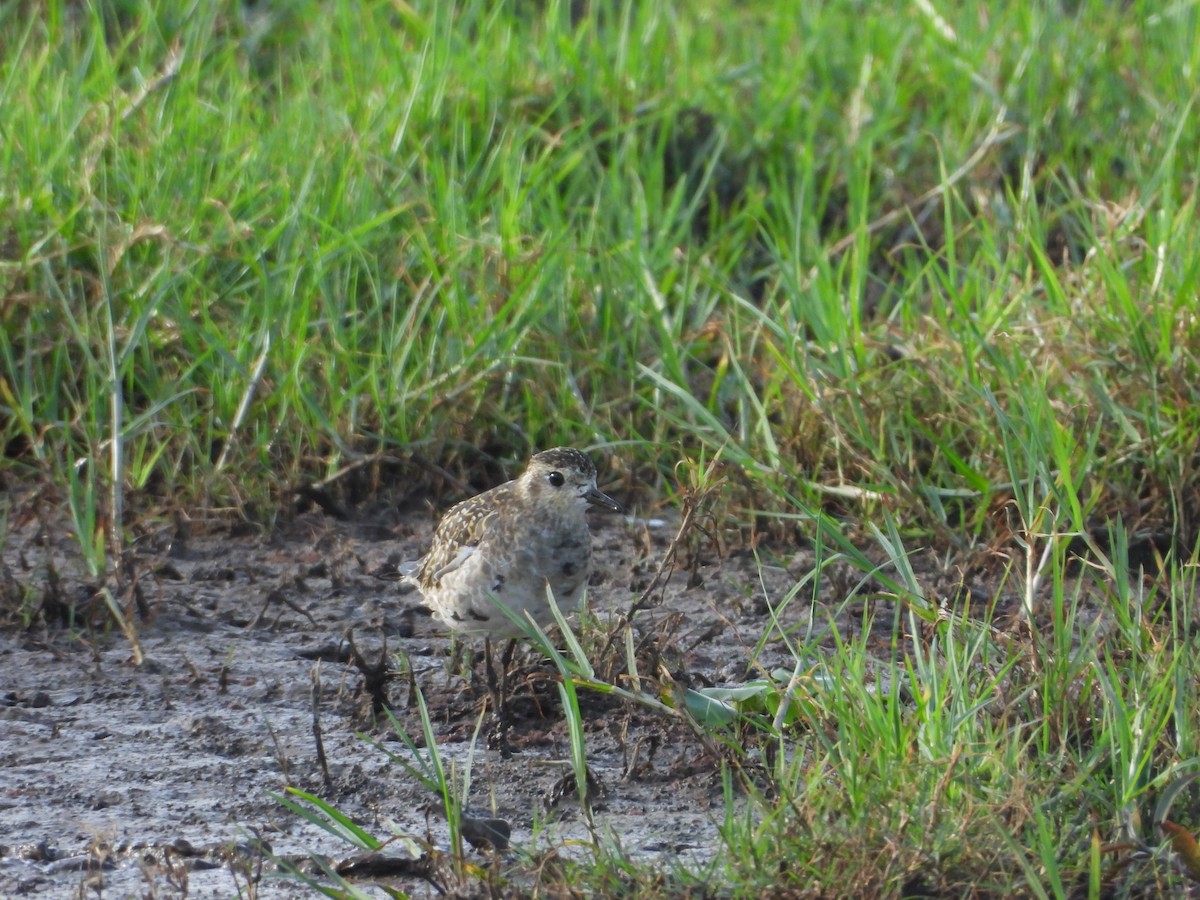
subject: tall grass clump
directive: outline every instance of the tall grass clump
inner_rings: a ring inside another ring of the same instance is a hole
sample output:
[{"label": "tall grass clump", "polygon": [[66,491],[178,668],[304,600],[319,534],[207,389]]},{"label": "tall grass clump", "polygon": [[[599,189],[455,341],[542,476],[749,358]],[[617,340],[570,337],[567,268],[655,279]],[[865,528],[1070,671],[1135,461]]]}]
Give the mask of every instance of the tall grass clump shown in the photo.
[{"label": "tall grass clump", "polygon": [[928,8],[900,23],[834,7],[801,11],[751,4],[716,30],[711,6],[303,3],[252,9],[218,3],[183,11],[147,0],[114,5],[47,4],[36,14],[6,17],[2,88],[5,107],[4,424],[8,467],[67,486],[61,461],[91,458],[119,439],[122,493],[251,510],[272,507],[299,483],[324,480],[381,449],[401,466],[415,452],[470,470],[490,456],[515,457],[549,442],[616,443],[654,469],[705,446],[747,469],[753,494],[783,487],[819,504],[823,487],[848,484],[907,507],[927,531],[959,525],[993,534],[985,512],[1012,483],[997,435],[1024,385],[1045,394],[1077,446],[1104,432],[1088,477],[1102,511],[1150,485],[1178,484],[1189,441],[1194,328],[1183,313],[1196,287],[1190,160],[1197,146],[1178,11],[1144,13],[1135,53],[1121,19],[1041,7],[945,18]]}]

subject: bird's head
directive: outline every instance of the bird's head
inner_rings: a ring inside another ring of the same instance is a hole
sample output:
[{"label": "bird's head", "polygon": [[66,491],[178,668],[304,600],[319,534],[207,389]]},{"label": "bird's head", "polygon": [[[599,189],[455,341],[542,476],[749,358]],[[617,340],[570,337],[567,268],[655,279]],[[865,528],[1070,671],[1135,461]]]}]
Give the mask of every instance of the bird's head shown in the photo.
[{"label": "bird's head", "polygon": [[555,448],[534,454],[518,481],[518,489],[533,501],[536,507],[561,514],[571,514],[584,511],[589,505],[596,505],[618,513],[623,511],[622,505],[599,490],[596,484],[597,471],[589,457],[577,450],[570,448]]}]

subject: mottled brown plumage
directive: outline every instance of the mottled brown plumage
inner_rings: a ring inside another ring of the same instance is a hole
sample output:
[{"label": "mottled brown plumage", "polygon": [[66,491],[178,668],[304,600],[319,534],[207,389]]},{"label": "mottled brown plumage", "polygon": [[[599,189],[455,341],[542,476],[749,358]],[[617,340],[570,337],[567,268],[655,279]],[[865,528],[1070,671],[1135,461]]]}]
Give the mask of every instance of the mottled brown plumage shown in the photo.
[{"label": "mottled brown plumage", "polygon": [[521,636],[521,629],[497,606],[501,603],[523,620],[526,611],[543,628],[553,620],[545,590],[548,584],[563,610],[578,604],[586,585],[591,562],[591,538],[585,513],[592,503],[620,512],[621,506],[596,488],[596,470],[588,456],[571,448],[555,448],[534,455],[519,478],[463,501],[447,512],[435,531],[432,544],[413,577],[421,593],[438,618],[455,632],[492,638]]}]

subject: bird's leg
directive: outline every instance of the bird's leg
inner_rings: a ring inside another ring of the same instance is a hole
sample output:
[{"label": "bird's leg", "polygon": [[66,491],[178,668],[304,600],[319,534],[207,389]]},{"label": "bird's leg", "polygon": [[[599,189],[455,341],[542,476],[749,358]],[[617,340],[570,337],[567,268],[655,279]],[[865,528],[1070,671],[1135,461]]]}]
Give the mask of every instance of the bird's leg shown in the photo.
[{"label": "bird's leg", "polygon": [[504,719],[506,728],[508,724],[507,720],[508,712],[507,704],[508,698],[508,687],[509,673],[517,643],[517,639],[510,639],[501,658],[500,691],[502,699],[502,704],[499,710]]},{"label": "bird's leg", "polygon": [[451,635],[451,656],[447,667],[448,671],[448,679],[456,675],[460,676],[464,676],[463,661],[465,644],[453,632]]},{"label": "bird's leg", "polygon": [[500,708],[499,697],[499,684],[493,661],[490,637],[485,637],[484,649],[485,653],[485,665],[489,695],[492,701],[494,713],[498,713]]},{"label": "bird's leg", "polygon": [[493,707],[493,725],[488,735],[488,744],[491,749],[498,749],[505,759],[510,755],[507,740],[508,727],[504,689],[506,679],[498,678],[493,660],[490,638],[485,638],[485,662],[487,673],[487,684]]},{"label": "bird's leg", "polygon": [[489,746],[499,750],[506,759],[511,753],[507,738],[511,725],[508,714],[508,671],[512,661],[517,643],[515,639],[510,640],[502,655],[499,675],[497,674],[492,656],[490,639],[485,639],[485,657],[489,692],[493,702],[495,719],[493,728],[489,736]]}]

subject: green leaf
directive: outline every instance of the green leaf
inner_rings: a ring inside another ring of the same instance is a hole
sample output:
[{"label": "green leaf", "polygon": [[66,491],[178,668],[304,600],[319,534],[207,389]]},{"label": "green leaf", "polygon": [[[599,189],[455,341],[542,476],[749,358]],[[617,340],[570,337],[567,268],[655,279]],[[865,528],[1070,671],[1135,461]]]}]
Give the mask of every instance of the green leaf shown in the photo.
[{"label": "green leaf", "polygon": [[708,689],[697,690],[689,689],[685,693],[685,702],[688,713],[698,722],[707,727],[719,727],[726,726],[736,721],[739,716],[737,708],[733,704],[709,695],[705,693]]}]

